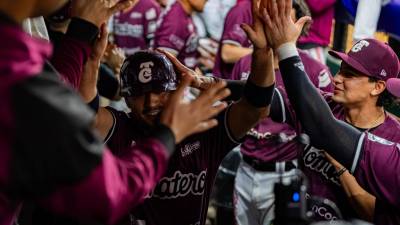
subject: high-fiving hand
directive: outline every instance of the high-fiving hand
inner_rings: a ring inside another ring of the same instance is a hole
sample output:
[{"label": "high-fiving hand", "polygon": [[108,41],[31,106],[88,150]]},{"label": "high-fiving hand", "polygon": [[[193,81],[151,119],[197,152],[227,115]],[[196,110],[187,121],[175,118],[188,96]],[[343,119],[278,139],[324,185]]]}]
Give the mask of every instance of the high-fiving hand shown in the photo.
[{"label": "high-fiving hand", "polygon": [[72,6],[72,16],[80,18],[90,22],[99,27],[99,29],[102,24],[106,23],[109,18],[114,14],[120,11],[122,11],[132,7],[139,1],[137,0],[123,0],[119,1],[113,0],[74,0]]},{"label": "high-fiving hand", "polygon": [[253,23],[251,26],[247,24],[241,24],[242,29],[246,32],[247,36],[252,43],[255,50],[262,49],[268,50],[269,48],[265,35],[264,28],[261,20],[261,16],[259,13],[259,0],[252,0],[252,13]]},{"label": "high-fiving hand", "polygon": [[305,24],[311,21],[311,17],[307,16],[300,18],[298,21],[294,22],[291,17],[292,0],[261,0],[259,12],[262,16],[266,36],[269,44],[271,48],[276,49],[280,47],[283,44],[291,42],[291,43],[295,43],[300,35]]}]

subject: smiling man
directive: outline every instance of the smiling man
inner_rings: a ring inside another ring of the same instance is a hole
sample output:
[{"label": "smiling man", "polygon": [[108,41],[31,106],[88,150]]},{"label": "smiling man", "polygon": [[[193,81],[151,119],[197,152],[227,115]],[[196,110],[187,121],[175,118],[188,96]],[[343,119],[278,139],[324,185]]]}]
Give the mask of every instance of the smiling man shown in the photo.
[{"label": "smiling man", "polygon": [[[281,1],[265,1],[263,3],[265,9],[264,18],[269,43],[278,54],[283,80],[290,100],[303,129],[310,136],[310,145],[315,146],[305,150],[304,164],[310,181],[312,194],[328,198],[340,204],[342,212],[348,217],[356,217],[343,199],[347,198],[357,211],[360,217],[365,217],[365,207],[372,209],[370,215],[375,224],[398,224],[399,194],[399,181],[398,170],[400,157],[398,140],[400,135],[398,122],[384,111],[383,104],[389,99],[387,91],[396,96],[400,96],[399,79],[396,79],[400,71],[399,61],[394,51],[386,44],[373,39],[365,39],[356,43],[348,53],[331,52],[331,54],[343,60],[342,68],[335,78],[335,92],[332,98],[327,97],[329,106],[324,101],[307,77],[303,65],[296,49],[295,42],[300,33],[304,23],[311,19],[303,17],[296,24],[288,18],[289,11],[287,6],[291,4],[291,0]],[[364,193],[359,191],[354,192],[355,182],[339,182],[351,172],[361,188],[365,189]],[[326,160],[324,152],[315,148],[323,149],[343,165],[339,167],[333,166]]]}]

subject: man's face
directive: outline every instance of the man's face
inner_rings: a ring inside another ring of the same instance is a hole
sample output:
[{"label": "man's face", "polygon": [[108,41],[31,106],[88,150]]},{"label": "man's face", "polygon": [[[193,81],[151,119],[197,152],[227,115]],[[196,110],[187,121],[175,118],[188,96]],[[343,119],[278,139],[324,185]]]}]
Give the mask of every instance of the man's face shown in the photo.
[{"label": "man's face", "polygon": [[194,11],[199,12],[203,12],[205,5],[207,1],[208,0],[188,0],[188,1],[194,10]]},{"label": "man's face", "polygon": [[158,118],[164,107],[169,98],[169,92],[149,92],[145,94],[137,97],[127,97],[126,100],[128,106],[131,110],[134,116],[138,119],[142,120],[148,124],[153,125]]},{"label": "man's face", "polygon": [[68,0],[37,0],[36,3],[34,10],[31,16],[32,17],[42,16],[46,16],[51,14],[62,8],[66,3],[67,5]]},{"label": "man's face", "polygon": [[366,100],[370,97],[375,87],[376,82],[370,82],[368,76],[362,74],[343,62],[342,62],[340,70],[334,78],[334,85],[335,87],[334,92],[334,96],[331,98],[336,102],[341,103],[345,105],[357,105],[364,104]]}]

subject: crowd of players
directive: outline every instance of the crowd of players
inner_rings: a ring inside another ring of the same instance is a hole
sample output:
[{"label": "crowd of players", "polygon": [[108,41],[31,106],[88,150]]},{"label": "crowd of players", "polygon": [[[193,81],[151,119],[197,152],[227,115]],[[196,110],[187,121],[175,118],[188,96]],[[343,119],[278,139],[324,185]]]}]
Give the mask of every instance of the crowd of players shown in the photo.
[{"label": "crowd of players", "polygon": [[[207,9],[205,0],[177,0],[173,2],[146,0],[1,0],[0,5],[0,134],[0,225],[60,224],[203,225],[207,223],[210,199],[217,192],[228,197],[228,203],[219,208],[216,224],[307,224],[303,221],[276,220],[274,184],[305,180],[307,196],[292,195],[288,205],[307,199],[308,222],[323,221],[332,225],[340,220],[361,219],[377,225],[400,224],[400,176],[396,173],[400,166],[400,123],[397,117],[386,111],[400,96],[399,61],[395,51],[387,44],[372,38],[359,37],[347,53],[328,51],[331,56],[341,60],[340,70],[333,77],[326,63],[336,0],[264,0],[210,1]],[[218,180],[225,180],[235,176],[235,182],[226,187]],[[240,152],[238,160],[229,156]]]}]

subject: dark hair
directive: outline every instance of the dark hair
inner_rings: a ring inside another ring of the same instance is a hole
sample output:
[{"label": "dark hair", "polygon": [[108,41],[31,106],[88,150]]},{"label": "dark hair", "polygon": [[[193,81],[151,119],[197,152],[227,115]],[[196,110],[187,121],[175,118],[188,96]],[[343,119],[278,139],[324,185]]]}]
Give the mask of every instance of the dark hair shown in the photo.
[{"label": "dark hair", "polygon": [[[396,99],[396,97],[390,93],[386,88],[378,97],[378,99],[376,103],[376,106],[385,107],[385,108],[394,106],[399,104],[395,101]],[[369,82],[376,82],[380,80],[378,78],[370,77],[369,77]]]},{"label": "dark hair", "polygon": [[[293,7],[296,11],[296,19],[300,19],[302,17],[307,16],[311,16],[311,13],[309,8],[305,0],[294,0],[293,3]],[[301,35],[308,35],[308,32],[310,28],[311,24],[309,23],[307,23],[304,27]]]}]

